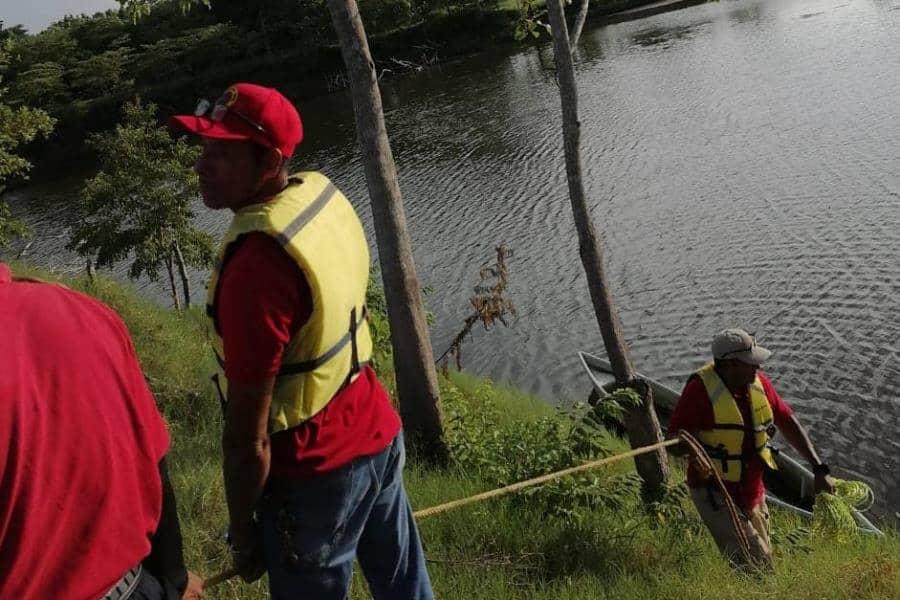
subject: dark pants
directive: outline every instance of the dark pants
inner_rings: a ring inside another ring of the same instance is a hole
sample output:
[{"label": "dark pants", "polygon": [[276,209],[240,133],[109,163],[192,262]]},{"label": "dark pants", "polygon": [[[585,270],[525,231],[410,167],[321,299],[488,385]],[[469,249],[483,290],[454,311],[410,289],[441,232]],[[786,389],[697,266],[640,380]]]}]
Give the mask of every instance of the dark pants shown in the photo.
[{"label": "dark pants", "polygon": [[375,600],[434,600],[419,536],[402,480],[405,453],[402,431],[387,449],[377,455],[360,458],[337,470],[308,480],[273,483],[273,488],[261,511],[265,561],[269,576],[270,592],[273,599],[343,600],[348,594],[354,559],[358,560]]}]

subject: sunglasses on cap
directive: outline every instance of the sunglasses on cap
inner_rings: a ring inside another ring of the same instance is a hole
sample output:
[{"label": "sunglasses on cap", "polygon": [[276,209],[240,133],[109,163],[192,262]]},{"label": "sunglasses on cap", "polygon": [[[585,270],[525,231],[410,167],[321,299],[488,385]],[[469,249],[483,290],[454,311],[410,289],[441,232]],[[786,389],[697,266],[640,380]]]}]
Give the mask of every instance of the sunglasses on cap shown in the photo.
[{"label": "sunglasses on cap", "polygon": [[227,114],[231,114],[238,117],[247,124],[268,137],[268,131],[262,126],[241,113],[227,106],[220,100],[213,104],[205,99],[200,99],[197,104],[194,111],[194,116],[208,118],[214,122],[222,122]]}]

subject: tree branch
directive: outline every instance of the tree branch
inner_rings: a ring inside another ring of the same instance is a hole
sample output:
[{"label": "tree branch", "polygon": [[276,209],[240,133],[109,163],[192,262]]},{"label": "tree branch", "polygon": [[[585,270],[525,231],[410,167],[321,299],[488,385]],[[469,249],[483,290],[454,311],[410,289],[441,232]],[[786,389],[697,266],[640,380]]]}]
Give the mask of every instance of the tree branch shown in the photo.
[{"label": "tree branch", "polygon": [[570,37],[570,47],[574,52],[574,50],[578,44],[587,16],[590,0],[582,0],[572,28],[572,33]]}]

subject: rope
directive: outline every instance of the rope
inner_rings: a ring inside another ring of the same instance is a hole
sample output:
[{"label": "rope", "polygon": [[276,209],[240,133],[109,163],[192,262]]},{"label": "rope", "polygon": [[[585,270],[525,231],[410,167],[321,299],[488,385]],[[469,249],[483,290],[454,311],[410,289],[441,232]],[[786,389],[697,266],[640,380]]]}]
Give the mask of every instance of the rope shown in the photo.
[{"label": "rope", "polygon": [[422,519],[473,503],[507,495],[524,489],[559,479],[566,476],[586,471],[632,457],[648,453],[662,448],[679,444],[681,440],[677,438],[639,448],[617,455],[593,461],[577,466],[516,483],[461,499],[417,511],[412,514],[417,519]]},{"label": "rope", "polygon": [[[467,505],[507,495],[532,487],[623,460],[652,452],[664,448],[684,443],[697,461],[710,471],[722,494],[741,548],[750,563],[751,557],[748,538],[740,522],[738,510],[717,473],[711,461],[700,443],[688,433],[680,430],[679,437],[635,449],[616,455],[593,461],[464,498],[420,510],[413,513],[414,518],[420,520]],[[233,567],[204,581],[204,590],[209,589],[237,575],[237,570]]]},{"label": "rope", "polygon": [[852,481],[836,479],[834,483],[834,494],[822,492],[816,495],[813,510],[813,530],[819,533],[828,533],[834,535],[838,541],[843,541],[860,530],[852,510],[864,511],[871,507],[874,501],[874,493],[868,485],[860,481]]},{"label": "rope", "polygon": [[731,521],[732,527],[735,533],[747,564],[754,564],[748,538],[740,520],[739,512],[732,498],[702,445],[691,435],[683,430],[679,430],[679,439],[687,445],[695,460],[710,474],[709,478],[713,480],[720,491]]}]

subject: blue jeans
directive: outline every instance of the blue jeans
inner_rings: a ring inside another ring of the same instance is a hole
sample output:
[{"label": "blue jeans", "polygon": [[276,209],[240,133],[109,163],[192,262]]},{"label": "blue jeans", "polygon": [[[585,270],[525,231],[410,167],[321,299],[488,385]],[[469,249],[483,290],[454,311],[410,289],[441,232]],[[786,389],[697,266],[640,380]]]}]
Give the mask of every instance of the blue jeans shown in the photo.
[{"label": "blue jeans", "polygon": [[378,600],[430,600],[434,598],[417,529],[403,484],[402,475],[405,459],[402,430],[386,450],[376,455],[358,458],[347,466],[308,480],[271,482],[271,489],[260,509],[264,558],[269,577],[270,593],[273,599],[343,600],[348,594],[354,558],[358,560],[373,596]]}]

